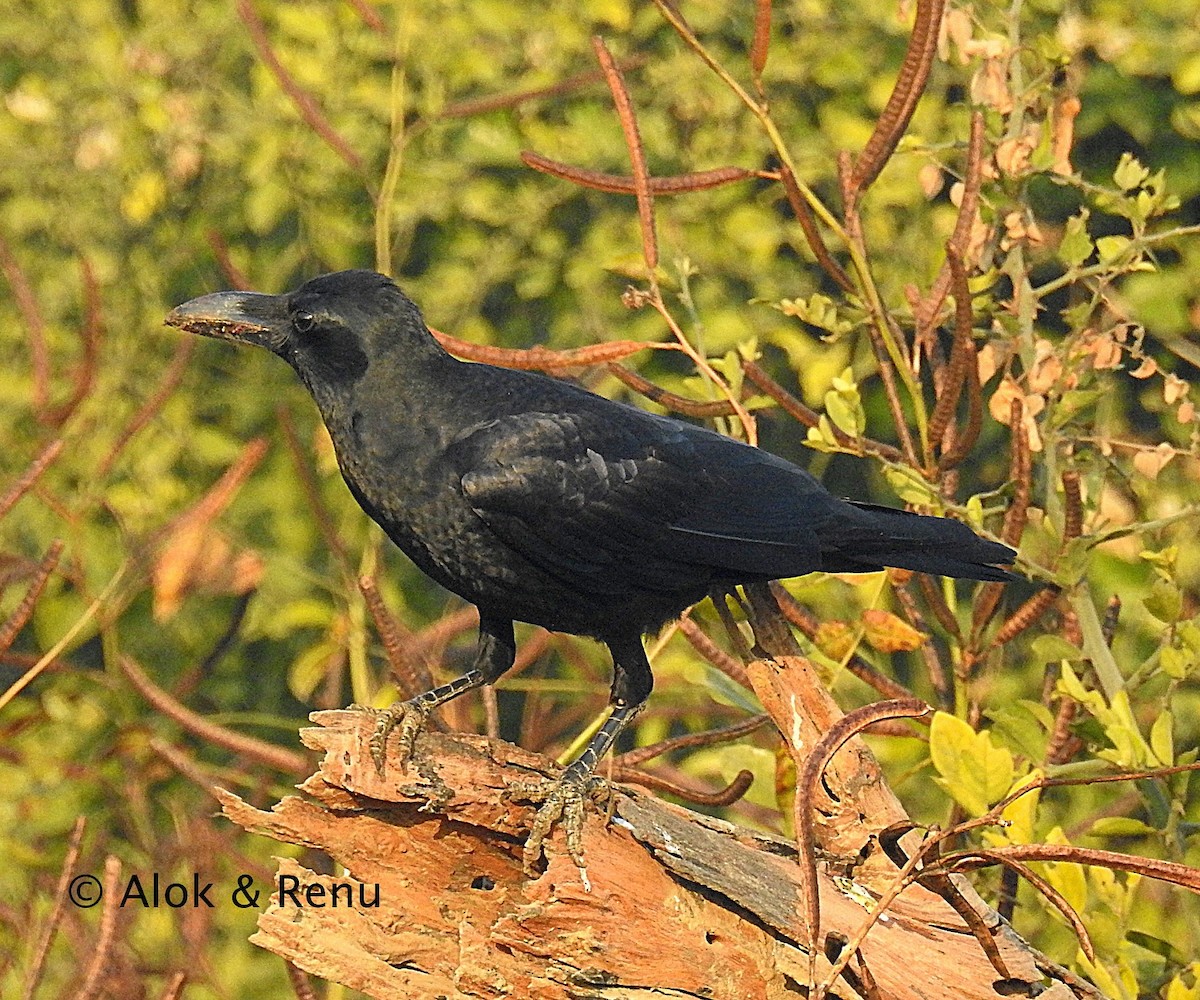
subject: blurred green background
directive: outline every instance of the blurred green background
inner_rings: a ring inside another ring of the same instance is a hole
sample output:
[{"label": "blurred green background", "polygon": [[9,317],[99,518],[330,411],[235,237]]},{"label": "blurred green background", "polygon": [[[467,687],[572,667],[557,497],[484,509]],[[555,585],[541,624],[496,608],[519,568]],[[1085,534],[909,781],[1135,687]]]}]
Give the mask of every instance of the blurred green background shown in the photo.
[{"label": "blurred green background", "polygon": [[[469,618],[379,537],[344,489],[314,408],[283,364],[263,353],[186,340],[160,322],[174,303],[236,283],[278,292],[326,270],[372,266],[392,272],[435,327],[479,344],[566,349],[612,340],[670,340],[659,315],[622,305],[623,290],[646,279],[633,198],[589,190],[526,168],[522,149],[605,173],[629,174],[628,151],[589,40],[601,33],[624,68],[653,176],[726,166],[772,171],[779,162],[757,121],[649,5],[609,0],[533,9],[503,2],[127,2],[31,0],[0,22],[0,426],[0,490],[7,490],[53,440],[63,448],[0,520],[0,612],[14,614],[52,541],[64,546],[32,613],[0,661],[0,691],[46,668],[0,708],[0,995],[21,997],[77,815],[88,819],[78,870],[99,872],[108,853],[132,871],[266,872],[283,847],[232,830],[194,779],[201,773],[266,806],[298,778],[211,743],[147,704],[119,668],[124,657],[209,721],[291,749],[310,709],[390,697],[385,660],[354,578],[375,573],[384,601],[445,677],[462,669],[472,640]],[[1086,665],[1098,652],[1073,639],[1068,602],[960,681],[959,711],[1009,757],[993,786],[1042,768],[1064,692],[1045,671],[1066,662],[1082,677],[1072,767],[1190,764],[1200,735],[1194,674],[1200,661],[1197,424],[1190,403],[1200,321],[1200,12],[1194,3],[1028,2],[953,8],[928,88],[905,140],[861,206],[871,276],[898,329],[912,333],[910,288],[927,289],[943,263],[972,102],[986,110],[989,149],[976,252],[976,341],[1000,360],[983,393],[991,400],[1007,377],[1040,402],[1024,569],[1100,609],[1116,593],[1123,605],[1112,648],[1128,690],[1099,694]],[[657,201],[661,282],[692,345],[737,386],[741,352],[819,413],[857,397],[869,437],[897,442],[860,309],[817,267],[776,183],[762,178]],[[803,181],[838,209],[837,152],[862,149],[891,89],[912,26],[909,4],[777,3],[763,81],[773,119]],[[1083,960],[1067,925],[1022,887],[1014,924],[1056,960],[1079,968],[1114,996],[1196,997],[1200,910],[1182,889],[1061,864],[1044,870],[1085,916],[1103,961]],[[184,997],[272,995],[291,989],[281,961],[245,943],[256,913],[223,906],[206,915],[147,910],[123,927],[110,993],[156,996],[176,971],[190,971]],[[1196,864],[1200,803],[1188,777],[1060,790],[1043,796],[1019,833]],[[557,754],[607,699],[607,661],[591,643],[519,634],[547,652],[499,694],[503,736]],[[674,634],[655,653],[658,689],[639,742],[735,720],[752,707]],[[932,763],[926,741],[879,739],[874,745],[913,816],[942,823],[974,801],[950,759],[983,748],[969,732]],[[895,505],[896,470],[843,453],[805,449],[805,429],[750,393],[764,445],[821,473],[833,491]],[[989,411],[956,491],[904,490],[995,531],[1010,499],[1008,430]],[[748,766],[759,780],[732,818],[786,833],[776,802],[775,740],[762,735],[674,760],[672,773],[717,786]],[[716,58],[749,88],[753,3],[686,3],[687,22]],[[855,623],[868,606],[904,611],[873,579],[799,581],[789,587],[823,619]],[[94,949],[96,912],[69,910],[42,967],[42,996],[77,982]],[[679,352],[656,351],[625,360],[665,389],[702,400],[718,395]],[[862,648],[863,656],[933,700],[921,653]],[[1062,470],[1084,477],[1084,539],[1064,542]],[[819,643],[814,649],[847,706],[870,697]],[[598,391],[647,406],[600,365],[568,372]],[[962,648],[926,614],[940,657],[955,663]],[[1053,144],[1069,97],[1069,169]],[[970,589],[949,602],[967,628]],[[1014,586],[1000,619],[1034,592]],[[211,490],[233,465],[240,472],[225,494]],[[980,890],[995,899],[996,876],[981,875]],[[473,704],[454,721],[481,725]]]}]

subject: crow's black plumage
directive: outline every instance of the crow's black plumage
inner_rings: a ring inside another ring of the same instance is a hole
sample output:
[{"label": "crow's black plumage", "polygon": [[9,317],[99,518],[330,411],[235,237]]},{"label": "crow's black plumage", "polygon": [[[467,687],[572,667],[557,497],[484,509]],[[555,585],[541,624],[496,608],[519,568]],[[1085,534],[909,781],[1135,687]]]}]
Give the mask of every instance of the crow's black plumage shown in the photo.
[{"label": "crow's black plumage", "polygon": [[532,849],[566,807],[575,827],[591,769],[646,700],[652,681],[641,638],[716,588],[824,571],[865,572],[888,566],[975,580],[1008,581],[1012,549],[977,536],[960,522],[834,498],[811,475],[784,460],[711,431],[612,401],[548,376],[459,361],[446,353],[430,334],[414,304],[386,276],[354,269],[318,277],[286,296],[228,291],[191,300],[172,312],[167,322],[186,331],[265,346],[288,362],[308,387],[331,435],[344,478],[361,506],[424,572],[480,609],[480,639],[474,667],[465,677],[382,713],[372,746],[380,768],[388,731],[399,724],[405,756],[431,708],[500,676],[514,662],[513,620],[600,639],[614,655],[613,714],[580,759],[569,767],[538,816]]}]

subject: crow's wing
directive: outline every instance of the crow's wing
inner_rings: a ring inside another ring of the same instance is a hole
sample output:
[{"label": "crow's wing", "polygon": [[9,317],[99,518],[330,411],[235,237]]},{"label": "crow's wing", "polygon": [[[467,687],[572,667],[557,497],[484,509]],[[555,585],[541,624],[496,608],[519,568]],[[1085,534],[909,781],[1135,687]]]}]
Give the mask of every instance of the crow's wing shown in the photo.
[{"label": "crow's wing", "polygon": [[448,451],[469,504],[510,547],[545,570],[585,591],[615,593],[633,587],[672,592],[694,585],[704,577],[744,579],[790,577],[821,568],[819,528],[843,503],[834,499],[807,473],[773,456],[701,428],[639,412],[633,421],[623,407],[616,421],[602,409],[567,412],[536,412],[502,417],[467,429]]}]

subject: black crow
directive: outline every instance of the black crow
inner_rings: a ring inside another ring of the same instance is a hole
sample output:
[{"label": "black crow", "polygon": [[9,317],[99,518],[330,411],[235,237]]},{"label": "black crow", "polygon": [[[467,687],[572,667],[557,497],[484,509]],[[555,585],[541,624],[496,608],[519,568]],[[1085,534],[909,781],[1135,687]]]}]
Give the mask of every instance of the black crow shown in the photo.
[{"label": "black crow", "polygon": [[543,798],[525,857],[536,857],[545,834],[564,812],[571,854],[582,865],[579,830],[594,767],[646,702],[653,682],[641,639],[713,590],[815,572],[872,572],[887,566],[974,580],[1005,581],[1015,553],[1006,545],[980,538],[961,522],[835,498],[810,474],[778,457],[710,430],[618,403],[545,375],[456,360],[433,339],[417,308],[389,278],[368,270],[350,270],[317,277],[287,295],[224,292],[202,296],[175,308],[166,321],[183,331],[266,347],[286,361],[310,390],[332,439],[344,480],[361,506],[426,574],[479,609],[480,633],[473,668],[462,677],[381,712],[371,745],[376,766],[382,771],[387,737],[399,727],[402,762],[412,754],[417,733],[434,707],[497,679],[514,664],[514,620],[599,639],[612,653],[611,716]]}]

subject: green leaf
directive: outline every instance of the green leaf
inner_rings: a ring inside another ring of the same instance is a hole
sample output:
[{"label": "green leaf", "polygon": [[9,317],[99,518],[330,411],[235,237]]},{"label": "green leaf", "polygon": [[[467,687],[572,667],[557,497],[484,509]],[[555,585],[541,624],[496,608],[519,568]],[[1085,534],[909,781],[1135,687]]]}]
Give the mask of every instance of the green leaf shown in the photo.
[{"label": "green leaf", "polygon": [[1101,263],[1114,263],[1124,255],[1132,242],[1128,237],[1118,235],[1101,237],[1096,241],[1096,245]]},{"label": "green leaf", "polygon": [[1079,267],[1093,253],[1094,245],[1087,230],[1088,210],[1084,209],[1079,214],[1068,219],[1058,250],[1058,258],[1069,268]]},{"label": "green leaf", "polygon": [[1158,761],[1164,766],[1169,767],[1174,764],[1173,729],[1172,712],[1164,710],[1159,713],[1152,726],[1150,734],[1150,747]]},{"label": "green leaf", "polygon": [[1181,680],[1187,677],[1191,670],[1195,665],[1195,658],[1186,650],[1172,646],[1167,646],[1161,649],[1159,656],[1159,665],[1163,673],[1174,680]]},{"label": "green leaf", "polygon": [[1113,175],[1114,182],[1124,191],[1129,191],[1139,186],[1150,174],[1149,169],[1143,166],[1131,153],[1126,152],[1122,155]]},{"label": "green leaf", "polygon": [[1100,818],[1093,822],[1088,832],[1092,835],[1104,837],[1122,837],[1152,835],[1158,832],[1142,821],[1131,817],[1114,816]]},{"label": "green leaf", "polygon": [[1182,612],[1183,598],[1179,587],[1173,582],[1163,579],[1159,579],[1153,584],[1150,595],[1143,599],[1143,603],[1147,610],[1159,621],[1169,624],[1177,622]]},{"label": "green leaf", "polygon": [[846,434],[856,438],[861,437],[866,428],[866,419],[857,385],[854,381],[851,370],[847,368],[840,378],[833,379],[833,387],[825,396],[826,411],[835,425]]},{"label": "green leaf", "polygon": [[990,804],[1004,796],[1012,785],[1014,776],[1013,756],[1007,748],[994,746],[989,731],[975,732],[966,722],[940,710],[935,714],[930,730],[930,749],[932,761],[940,776],[940,783],[970,815],[977,816],[986,812]]},{"label": "green leaf", "polygon": [[900,499],[907,503],[925,507],[936,506],[936,499],[931,485],[915,471],[903,466],[888,465],[883,468],[884,477]]},{"label": "green leaf", "polygon": [[1037,661],[1045,663],[1066,660],[1076,661],[1083,659],[1083,651],[1059,635],[1049,633],[1037,637],[1031,644],[1031,651]]}]

